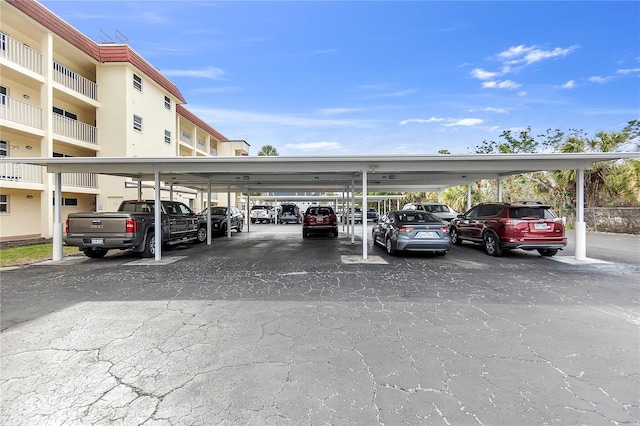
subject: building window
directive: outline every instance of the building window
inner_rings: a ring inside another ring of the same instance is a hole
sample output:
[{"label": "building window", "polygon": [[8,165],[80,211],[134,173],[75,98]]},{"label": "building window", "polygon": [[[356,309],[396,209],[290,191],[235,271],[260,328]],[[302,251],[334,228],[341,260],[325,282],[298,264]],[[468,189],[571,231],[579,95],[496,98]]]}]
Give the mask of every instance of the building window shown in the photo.
[{"label": "building window", "polygon": [[8,155],[8,142],[6,141],[0,141],[0,157],[7,157]]},{"label": "building window", "polygon": [[6,100],[8,94],[8,90],[7,87],[3,86],[0,86],[0,105],[6,105],[7,101]]},{"label": "building window", "polygon": [[77,114],[67,111],[61,108],[53,106],[53,113],[70,119],[78,121],[77,120]]},{"label": "building window", "polygon": [[142,118],[136,115],[134,115],[133,118],[133,126],[134,130],[136,130],[142,132]]},{"label": "building window", "polygon": [[164,99],[164,105],[166,109],[171,110],[171,101],[169,97],[165,96]]},{"label": "building window", "polygon": [[167,144],[171,144],[171,132],[169,130],[165,130],[164,133],[164,142]]},{"label": "building window", "polygon": [[[71,207],[77,207],[78,205],[78,199],[76,198],[64,198],[63,196],[62,201],[62,206]],[[53,204],[55,207],[55,196],[53,199]]]},{"label": "building window", "polygon": [[8,214],[9,212],[9,196],[7,195],[0,195],[0,214]]},{"label": "building window", "polygon": [[191,142],[191,134],[185,131],[182,131],[182,140],[189,142]]},{"label": "building window", "polygon": [[0,31],[0,51],[6,52],[7,48],[6,44],[7,42],[7,37],[8,37],[5,33]]},{"label": "building window", "polygon": [[141,91],[142,91],[142,78],[135,74],[133,76],[133,86],[136,90]]}]

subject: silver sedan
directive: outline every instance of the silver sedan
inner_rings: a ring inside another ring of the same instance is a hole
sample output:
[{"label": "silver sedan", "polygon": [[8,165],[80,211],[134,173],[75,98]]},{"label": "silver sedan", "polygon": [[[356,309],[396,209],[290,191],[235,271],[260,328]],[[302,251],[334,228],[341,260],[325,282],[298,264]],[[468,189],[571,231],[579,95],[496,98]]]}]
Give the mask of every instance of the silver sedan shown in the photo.
[{"label": "silver sedan", "polygon": [[388,254],[393,255],[400,251],[430,252],[444,255],[451,249],[451,240],[448,225],[431,213],[423,211],[398,210],[389,212],[382,216],[373,228],[372,237],[374,243],[385,248]]}]

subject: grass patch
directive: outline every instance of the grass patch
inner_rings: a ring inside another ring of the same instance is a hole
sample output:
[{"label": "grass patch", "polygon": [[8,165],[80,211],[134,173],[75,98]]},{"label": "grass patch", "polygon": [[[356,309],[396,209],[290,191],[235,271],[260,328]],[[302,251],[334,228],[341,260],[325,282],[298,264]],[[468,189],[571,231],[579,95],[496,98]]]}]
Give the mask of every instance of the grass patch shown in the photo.
[{"label": "grass patch", "polygon": [[[42,244],[0,249],[0,267],[18,266],[25,265],[52,259],[53,249],[52,243],[48,243]],[[77,247],[65,247],[63,249],[63,256],[65,256],[80,253]]]}]

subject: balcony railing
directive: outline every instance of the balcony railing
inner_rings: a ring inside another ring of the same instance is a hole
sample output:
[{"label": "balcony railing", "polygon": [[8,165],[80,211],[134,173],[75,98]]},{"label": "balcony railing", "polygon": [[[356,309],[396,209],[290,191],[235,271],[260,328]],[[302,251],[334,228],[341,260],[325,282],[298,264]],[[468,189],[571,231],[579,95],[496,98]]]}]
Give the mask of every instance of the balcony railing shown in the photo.
[{"label": "balcony railing", "polygon": [[34,50],[22,43],[4,34],[0,35],[3,40],[2,48],[0,48],[0,57],[3,57],[10,61],[30,70],[42,76],[42,54]]},{"label": "balcony railing", "polygon": [[94,126],[53,113],[53,132],[59,135],[65,136],[82,141],[94,144],[97,144],[97,128]]},{"label": "balcony railing", "polygon": [[45,170],[43,166],[6,162],[2,161],[0,164],[0,181],[6,181],[26,183],[36,183],[40,184],[44,182],[43,178]]},{"label": "balcony railing", "polygon": [[97,188],[97,178],[95,173],[89,173],[84,172],[80,173],[62,173],[62,185],[73,186],[77,187],[90,188]]},{"label": "balcony railing", "polygon": [[53,64],[53,75],[54,81],[61,84],[66,87],[92,99],[97,100],[97,84],[94,82],[82,76],[70,69],[59,63],[54,61]]},{"label": "balcony railing", "polygon": [[181,134],[179,138],[179,141],[183,143],[193,147],[193,142],[190,136],[190,135]]},{"label": "balcony railing", "polygon": [[37,128],[42,130],[42,109],[33,105],[21,101],[6,95],[0,95],[0,118]]},{"label": "balcony railing", "polygon": [[196,148],[202,151],[206,151],[206,147],[204,141],[202,141],[198,140],[196,143]]}]

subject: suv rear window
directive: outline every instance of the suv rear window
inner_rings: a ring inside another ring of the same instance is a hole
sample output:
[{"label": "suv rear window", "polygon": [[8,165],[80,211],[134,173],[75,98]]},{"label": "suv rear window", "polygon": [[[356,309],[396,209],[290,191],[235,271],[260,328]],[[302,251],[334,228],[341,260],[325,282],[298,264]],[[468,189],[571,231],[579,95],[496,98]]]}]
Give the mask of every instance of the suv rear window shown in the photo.
[{"label": "suv rear window", "polygon": [[269,208],[266,206],[252,206],[251,210],[266,210]]},{"label": "suv rear window", "polygon": [[550,209],[542,207],[516,207],[509,209],[509,218],[520,219],[524,218],[547,219],[552,219],[556,217]]},{"label": "suv rear window", "polygon": [[306,214],[313,215],[329,215],[333,214],[333,209],[330,207],[309,207],[306,212]]}]

